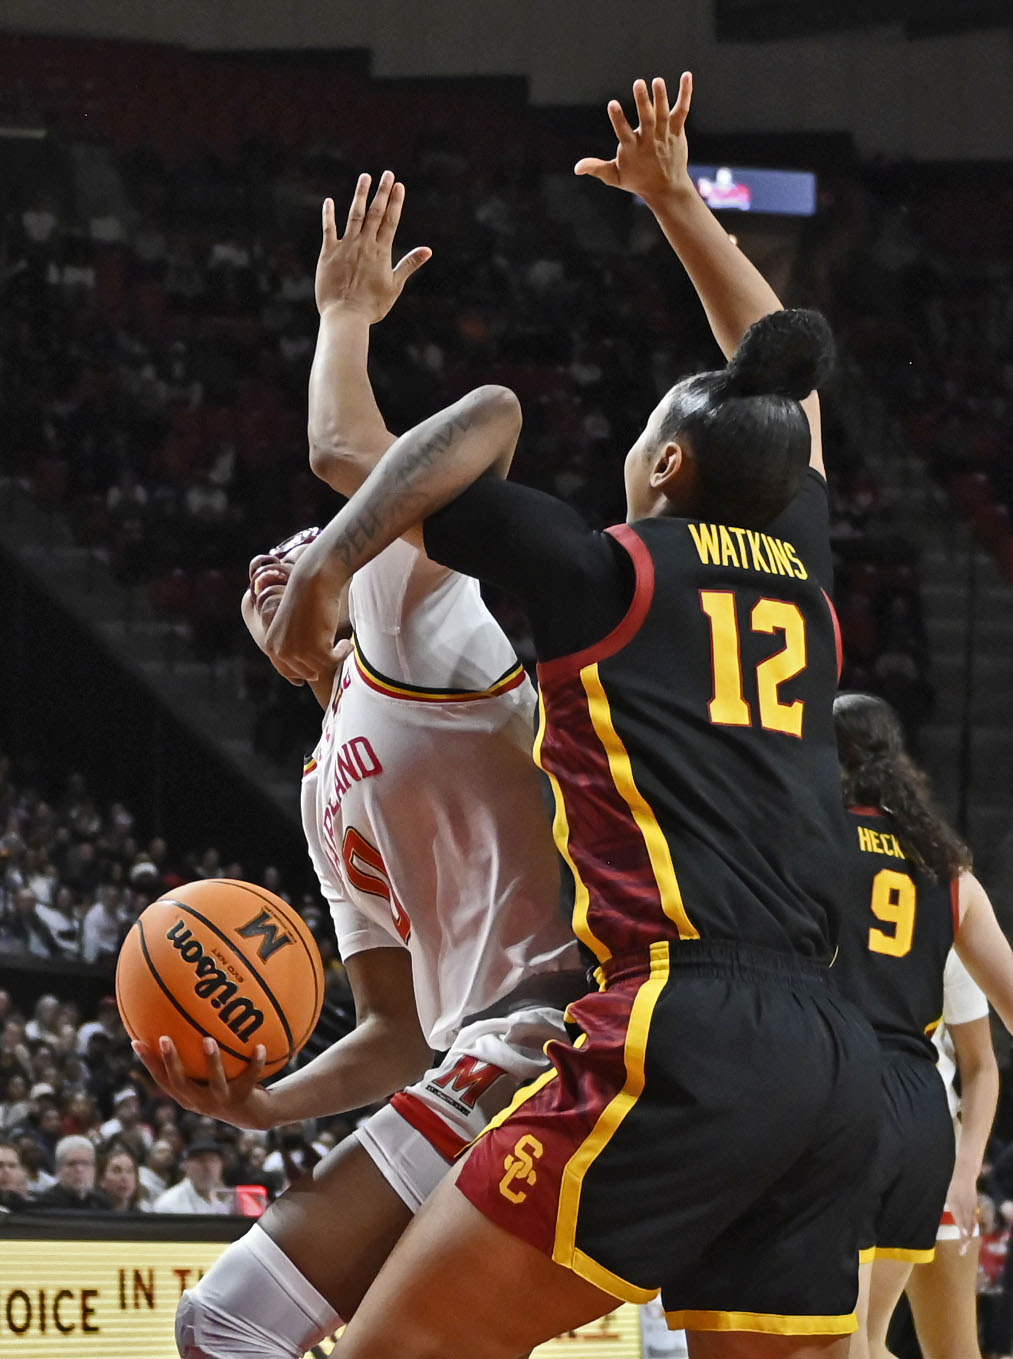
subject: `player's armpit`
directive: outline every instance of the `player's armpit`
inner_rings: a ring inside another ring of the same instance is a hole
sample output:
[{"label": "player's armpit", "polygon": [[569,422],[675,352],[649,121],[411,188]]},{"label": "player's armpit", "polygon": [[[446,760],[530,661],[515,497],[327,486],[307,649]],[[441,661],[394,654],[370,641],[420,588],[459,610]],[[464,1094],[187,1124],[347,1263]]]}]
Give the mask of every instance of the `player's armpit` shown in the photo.
[{"label": "player's armpit", "polygon": [[1008,1030],[1013,1034],[1013,950],[996,918],[991,902],[979,881],[970,873],[963,873],[959,881],[959,920],[955,940],[956,951],[972,977],[983,990]]}]

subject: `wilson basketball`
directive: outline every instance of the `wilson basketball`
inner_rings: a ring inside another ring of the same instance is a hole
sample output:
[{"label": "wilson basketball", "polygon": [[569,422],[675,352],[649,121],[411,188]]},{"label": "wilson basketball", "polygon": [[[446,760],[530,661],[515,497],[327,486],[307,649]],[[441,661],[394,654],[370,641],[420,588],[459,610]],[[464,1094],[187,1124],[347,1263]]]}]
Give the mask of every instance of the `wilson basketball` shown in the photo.
[{"label": "wilson basketball", "polygon": [[284,1067],[306,1042],[319,1019],[324,991],[323,969],[313,935],[293,907],[260,886],[228,879],[208,879],[183,885],[150,904],[133,925],[122,946],[116,970],[116,996],[122,1020],[130,1036],[156,1048],[160,1035],[171,1037],[188,1074],[200,1080],[207,1077],[202,1041],[206,1034],[218,1041],[227,1077],[239,1075],[259,1043],[267,1049],[266,1076]]}]

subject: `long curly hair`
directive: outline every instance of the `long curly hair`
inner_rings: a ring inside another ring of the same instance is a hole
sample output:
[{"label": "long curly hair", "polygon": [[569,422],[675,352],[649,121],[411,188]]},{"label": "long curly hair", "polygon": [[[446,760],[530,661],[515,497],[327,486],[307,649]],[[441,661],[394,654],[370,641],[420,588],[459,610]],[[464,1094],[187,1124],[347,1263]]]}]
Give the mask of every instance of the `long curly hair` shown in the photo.
[{"label": "long curly hair", "polygon": [[890,815],[907,857],[921,870],[941,882],[947,882],[973,866],[970,850],[935,807],[928,778],[905,751],[902,725],[891,707],[881,699],[867,693],[851,692],[838,695],[833,711],[846,805],[877,805]]}]

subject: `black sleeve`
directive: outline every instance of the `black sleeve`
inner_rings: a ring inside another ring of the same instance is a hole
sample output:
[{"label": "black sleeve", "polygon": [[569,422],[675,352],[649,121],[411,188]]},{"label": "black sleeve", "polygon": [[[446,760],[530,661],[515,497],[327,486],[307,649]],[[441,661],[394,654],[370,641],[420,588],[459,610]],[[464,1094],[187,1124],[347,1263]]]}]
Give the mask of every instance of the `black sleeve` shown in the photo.
[{"label": "black sleeve", "polygon": [[529,618],[538,658],[545,661],[583,649],[600,641],[622,620],[634,596],[634,569],[628,554],[610,535],[592,530],[572,507],[545,493],[489,475],[481,478],[459,498],[424,522],[426,553],[441,564],[503,588],[519,601]]},{"label": "black sleeve", "polygon": [[826,480],[816,469],[809,468],[800,489],[795,498],[788,506],[765,530],[792,543],[806,567],[832,599],[833,593],[833,562],[829,536],[830,520],[829,492]]}]

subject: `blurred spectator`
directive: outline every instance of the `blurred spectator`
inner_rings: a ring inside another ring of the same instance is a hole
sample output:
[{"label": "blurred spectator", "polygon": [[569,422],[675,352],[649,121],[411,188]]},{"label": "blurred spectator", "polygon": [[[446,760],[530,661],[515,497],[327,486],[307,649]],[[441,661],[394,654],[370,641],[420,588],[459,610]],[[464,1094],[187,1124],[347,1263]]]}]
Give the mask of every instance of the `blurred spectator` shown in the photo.
[{"label": "blurred spectator", "polygon": [[127,927],[128,920],[120,905],[119,889],[111,884],[98,889],[96,900],[85,915],[82,927],[82,941],[81,952],[84,961],[89,963],[110,962],[115,959]]},{"label": "blurred spectator", "polygon": [[62,949],[50,928],[40,916],[36,896],[30,888],[24,887],[16,890],[13,895],[13,902],[0,919],[0,946],[12,954],[25,954],[35,957],[52,959],[61,955]]},{"label": "blurred spectator", "polygon": [[31,1071],[31,1060],[25,1033],[25,1023],[21,1016],[11,1013],[0,1030],[0,1061],[6,1067],[14,1065],[28,1075]]},{"label": "blurred spectator", "polygon": [[139,1167],[139,1178],[147,1194],[149,1202],[154,1200],[168,1188],[172,1180],[177,1160],[176,1150],[170,1140],[159,1136],[150,1146],[144,1161]]},{"label": "blurred spectator", "polygon": [[196,1141],[187,1148],[183,1163],[184,1175],[178,1183],[158,1196],[153,1206],[155,1212],[201,1214],[220,1214],[231,1212],[231,1195],[224,1189],[223,1176],[224,1161],[221,1146],[214,1141]]},{"label": "blurred spectator", "polygon": [[32,1018],[25,1024],[25,1036],[31,1043],[56,1043],[58,1039],[57,1026],[60,1007],[59,999],[55,995],[45,994],[37,1000]]},{"label": "blurred spectator", "polygon": [[82,1024],[78,1031],[78,1051],[87,1056],[92,1039],[98,1035],[107,1040],[112,1040],[118,1037],[122,1031],[121,1023],[115,998],[107,995],[99,1001],[95,1019]]},{"label": "blurred spectator", "polygon": [[276,1149],[268,1153],[264,1160],[263,1167],[265,1173],[281,1177],[286,1187],[302,1174],[310,1169],[325,1155],[328,1148],[322,1144],[313,1143],[307,1133],[303,1123],[282,1126],[275,1130]]},{"label": "blurred spectator", "polygon": [[145,1156],[154,1139],[151,1128],[140,1121],[141,1109],[140,1097],[132,1087],[123,1087],[113,1098],[114,1116],[101,1125],[100,1132],[103,1140],[116,1139],[128,1148],[140,1160]]},{"label": "blurred spectator", "polygon": [[16,1148],[13,1143],[0,1138],[0,1211],[24,1211],[32,1207],[32,1201],[27,1192],[27,1177]]},{"label": "blurred spectator", "polygon": [[32,1106],[29,1096],[28,1076],[19,1068],[10,1072],[6,1079],[4,1097],[0,1102],[0,1132],[7,1132],[23,1123],[31,1111]]},{"label": "blurred spectator", "polygon": [[55,1160],[57,1183],[38,1195],[38,1206],[48,1210],[71,1211],[109,1211],[113,1202],[105,1192],[95,1187],[96,1173],[96,1155],[94,1145],[85,1137],[71,1136],[61,1140],[56,1147]]},{"label": "blurred spectator", "polygon": [[75,912],[75,901],[74,894],[68,886],[59,883],[58,877],[53,877],[56,885],[50,904],[45,904],[40,901],[37,907],[37,913],[50,930],[60,949],[61,955],[65,957],[79,957],[79,939],[80,927]]},{"label": "blurred spectator", "polygon": [[115,1142],[102,1154],[98,1171],[98,1186],[111,1200],[113,1211],[121,1212],[150,1211],[151,1205],[147,1192],[140,1181],[138,1163],[131,1151],[121,1143]]},{"label": "blurred spectator", "polygon": [[58,1183],[56,1179],[45,1167],[45,1153],[42,1145],[33,1133],[19,1129],[11,1135],[26,1173],[26,1186],[28,1193],[36,1198]]},{"label": "blurred spectator", "polygon": [[61,1126],[62,1135],[87,1135],[93,1130],[99,1120],[94,1099],[85,1091],[77,1090],[66,1100]]}]

